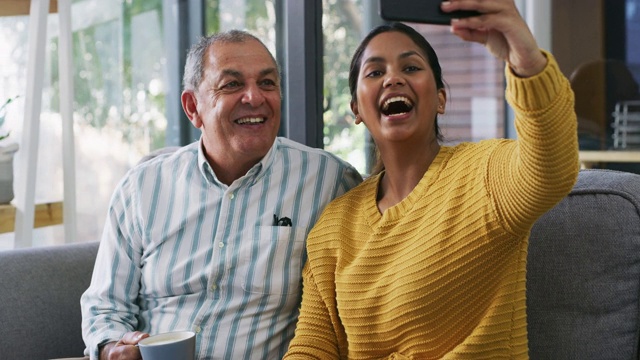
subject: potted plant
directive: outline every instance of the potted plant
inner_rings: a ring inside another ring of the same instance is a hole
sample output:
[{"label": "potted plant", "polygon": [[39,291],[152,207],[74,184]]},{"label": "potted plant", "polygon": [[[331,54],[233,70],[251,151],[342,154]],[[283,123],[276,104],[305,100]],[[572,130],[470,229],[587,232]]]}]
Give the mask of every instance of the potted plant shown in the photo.
[{"label": "potted plant", "polygon": [[18,97],[8,98],[0,107],[0,204],[8,203],[14,198],[13,183],[13,158],[19,147],[17,143],[9,141],[10,131],[4,129],[4,125],[7,113],[7,106]]}]

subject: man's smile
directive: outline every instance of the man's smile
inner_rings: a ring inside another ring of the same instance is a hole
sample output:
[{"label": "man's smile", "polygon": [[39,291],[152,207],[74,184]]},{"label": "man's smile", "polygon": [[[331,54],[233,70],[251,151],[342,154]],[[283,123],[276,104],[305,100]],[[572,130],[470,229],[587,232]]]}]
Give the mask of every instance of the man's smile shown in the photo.
[{"label": "man's smile", "polygon": [[241,125],[248,124],[260,124],[265,122],[266,120],[266,118],[256,117],[245,117],[247,118],[242,118],[235,121],[236,123]]}]

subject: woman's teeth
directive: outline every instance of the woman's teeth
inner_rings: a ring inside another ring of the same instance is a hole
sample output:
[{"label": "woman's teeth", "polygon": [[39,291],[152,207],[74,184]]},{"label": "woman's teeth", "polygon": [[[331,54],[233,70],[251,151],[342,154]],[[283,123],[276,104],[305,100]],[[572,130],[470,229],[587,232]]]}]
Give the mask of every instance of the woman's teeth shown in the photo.
[{"label": "woman's teeth", "polygon": [[383,105],[383,109],[387,109],[391,103],[396,102],[403,102],[406,106],[410,106],[411,105],[410,101],[406,97],[396,96],[397,97],[393,97],[386,100]]},{"label": "woman's teeth", "polygon": [[381,112],[385,115],[400,115],[404,114],[408,112],[414,107],[408,98],[401,96],[398,96],[387,99],[381,107]]}]

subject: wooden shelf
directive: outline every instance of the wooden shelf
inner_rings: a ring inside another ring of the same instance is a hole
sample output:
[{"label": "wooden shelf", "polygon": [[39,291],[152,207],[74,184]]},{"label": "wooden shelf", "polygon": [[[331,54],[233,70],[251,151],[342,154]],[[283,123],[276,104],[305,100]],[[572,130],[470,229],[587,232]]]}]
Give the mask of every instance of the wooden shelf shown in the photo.
[{"label": "wooden shelf", "polygon": [[[30,0],[0,0],[0,16],[12,16],[29,15],[30,5]],[[57,0],[50,0],[49,13],[57,13]]]},{"label": "wooden shelf", "polygon": [[583,168],[590,168],[595,163],[605,162],[626,163],[640,163],[640,150],[605,150],[601,151],[580,151],[579,155]]},{"label": "wooden shelf", "polygon": [[[45,226],[58,225],[63,223],[63,203],[61,200],[60,202],[56,202],[40,204],[36,204],[35,209],[34,228],[45,227]],[[0,233],[4,233],[13,232],[15,229],[15,221],[16,209],[13,205],[7,204],[0,204]]]}]

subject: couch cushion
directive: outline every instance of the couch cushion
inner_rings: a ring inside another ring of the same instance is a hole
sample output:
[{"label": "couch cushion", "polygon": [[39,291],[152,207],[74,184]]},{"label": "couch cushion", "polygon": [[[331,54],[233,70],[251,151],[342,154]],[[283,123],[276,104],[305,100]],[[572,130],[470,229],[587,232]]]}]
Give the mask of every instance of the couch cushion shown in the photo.
[{"label": "couch cushion", "polygon": [[84,345],[81,334],[81,322],[80,297],[89,285],[98,247],[97,242],[4,251],[0,252],[0,340],[0,359],[45,359],[76,356],[83,356]]},{"label": "couch cushion", "polygon": [[527,303],[530,359],[638,359],[640,272],[640,175],[604,170],[582,170],[577,183],[569,196],[541,218],[534,226],[530,238],[527,269]]}]

